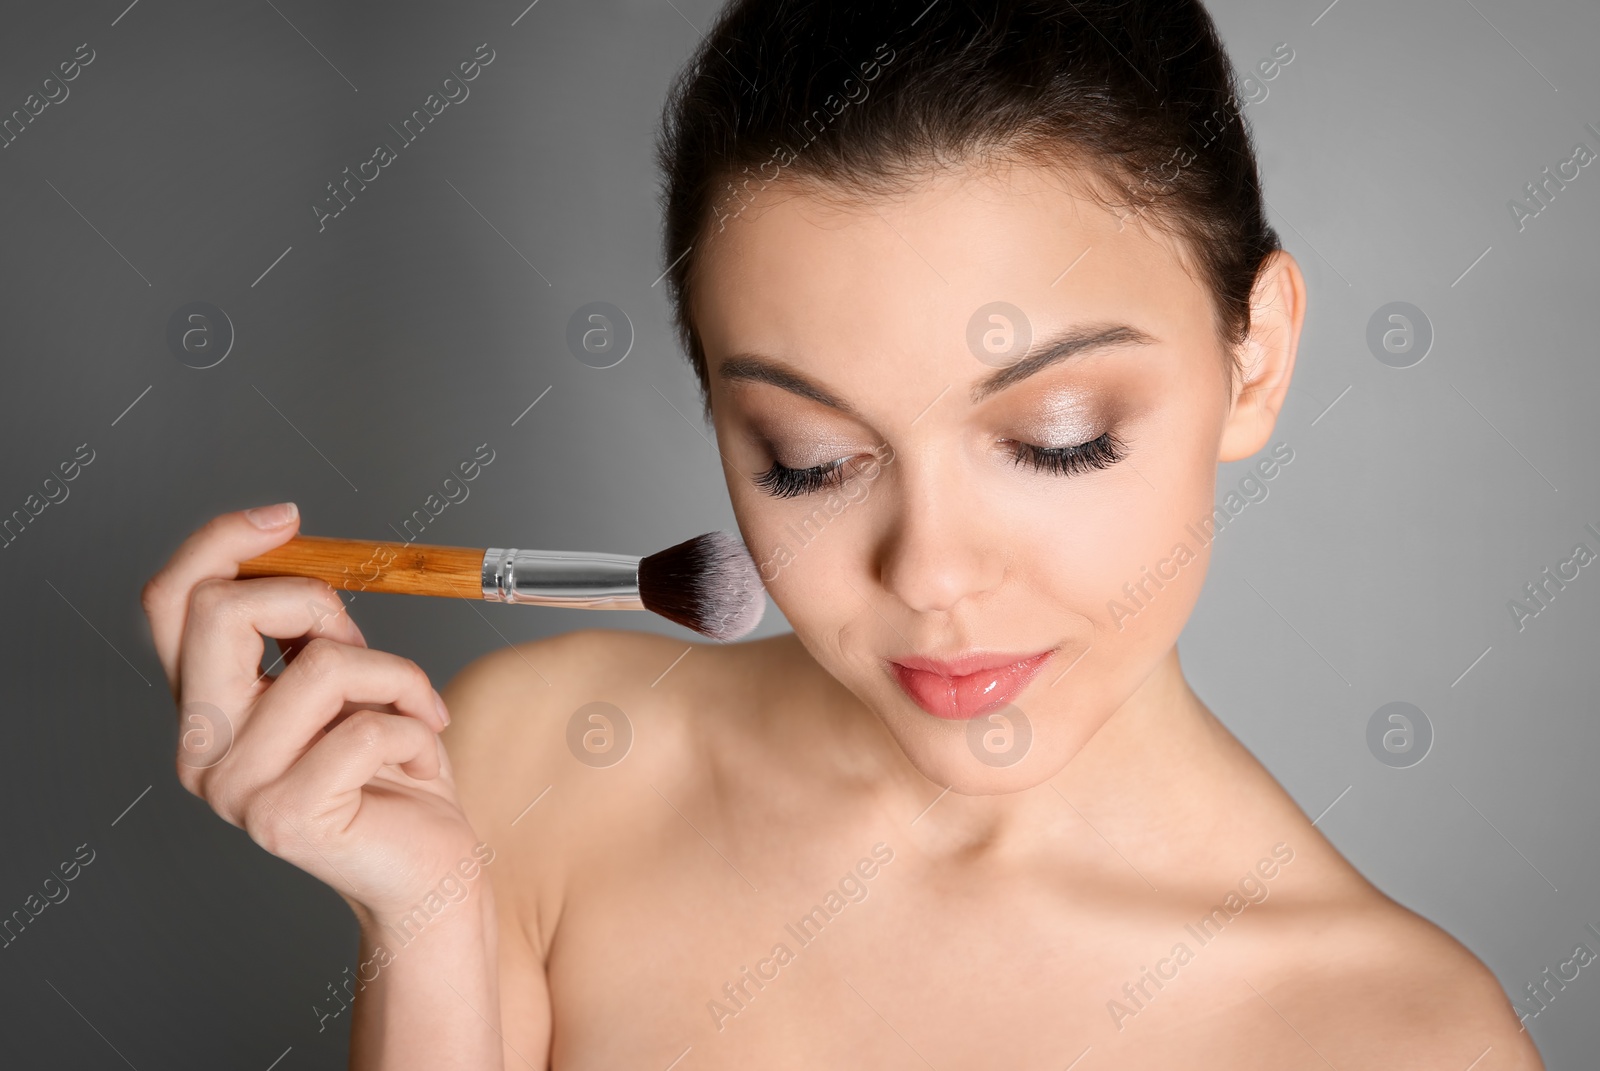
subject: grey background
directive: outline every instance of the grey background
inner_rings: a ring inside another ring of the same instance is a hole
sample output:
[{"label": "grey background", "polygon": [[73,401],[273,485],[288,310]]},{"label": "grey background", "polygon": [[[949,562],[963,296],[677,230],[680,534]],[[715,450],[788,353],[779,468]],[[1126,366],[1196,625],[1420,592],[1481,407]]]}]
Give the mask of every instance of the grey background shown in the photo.
[{"label": "grey background", "polygon": [[[427,541],[562,546],[645,553],[733,520],[660,285],[652,139],[666,85],[716,11],[714,0],[559,0],[425,4],[115,0],[85,5],[7,4],[0,34],[0,112],[10,113],[84,41],[97,57],[0,159],[1,515],[9,514],[85,441],[95,461],[0,556],[2,915],[15,910],[82,843],[96,859],[0,958],[0,1054],[7,1066],[342,1068],[349,1014],[319,1033],[311,1007],[355,960],[355,925],[335,893],[259,849],[180,788],[173,774],[175,719],[137,602],[138,587],[191,528],[218,511],[294,498],[310,532],[383,538],[485,441],[497,457],[426,532]],[[1519,633],[1506,603],[1600,524],[1593,264],[1600,233],[1600,168],[1588,167],[1519,233],[1506,202],[1583,142],[1600,151],[1599,8],[1574,2],[1221,0],[1211,5],[1241,70],[1287,43],[1296,55],[1250,107],[1274,221],[1306,270],[1312,296],[1294,386],[1276,435],[1296,456],[1216,542],[1212,574],[1180,649],[1198,691],[1364,874],[1481,955],[1513,996],[1600,924],[1595,705],[1600,566],[1591,566]],[[372,644],[417,658],[439,682],[496,645],[596,623],[675,631],[649,615],[580,620],[558,612],[364,594],[352,608]],[[352,168],[483,41],[497,53],[470,90],[320,234],[309,207],[346,165]],[[1600,1043],[1600,967],[1589,967],[1530,1027],[1551,1068],[1577,1067]],[[605,371],[583,366],[564,347],[568,315],[597,299],[626,309],[638,334],[627,360]],[[165,345],[167,317],[196,299],[223,307],[238,335],[228,359],[208,370],[186,368]],[[1366,347],[1368,317],[1393,300],[1420,306],[1436,332],[1428,358],[1408,369],[1385,367]],[[1424,762],[1393,770],[1367,750],[1368,717],[1396,699],[1421,708],[1436,736]],[[787,627],[773,610],[758,635]]]}]

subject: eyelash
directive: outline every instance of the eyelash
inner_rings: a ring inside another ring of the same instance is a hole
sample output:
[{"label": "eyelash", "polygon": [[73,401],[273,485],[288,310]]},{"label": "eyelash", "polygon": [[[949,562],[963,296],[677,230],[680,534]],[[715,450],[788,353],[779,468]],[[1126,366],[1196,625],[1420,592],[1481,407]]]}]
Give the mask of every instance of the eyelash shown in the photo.
[{"label": "eyelash", "polygon": [[837,487],[843,480],[845,458],[824,465],[801,469],[788,468],[775,460],[770,468],[756,477],[754,483],[769,495],[779,498],[789,498]]},{"label": "eyelash", "polygon": [[1093,439],[1079,445],[1059,447],[1041,447],[1026,443],[1013,441],[1012,457],[1017,464],[1029,463],[1037,470],[1057,475],[1075,475],[1085,471],[1105,469],[1123,459],[1126,451],[1125,444],[1113,433],[1108,431]]},{"label": "eyelash", "polygon": [[[1031,464],[1035,470],[1055,475],[1070,476],[1087,471],[1104,469],[1123,459],[1126,451],[1125,444],[1110,431],[1082,444],[1059,447],[1042,447],[1012,440],[1012,457],[1015,464]],[[788,468],[775,460],[769,469],[755,477],[756,485],[772,497],[789,498],[834,488],[843,483],[845,458],[824,465],[801,469]]]}]

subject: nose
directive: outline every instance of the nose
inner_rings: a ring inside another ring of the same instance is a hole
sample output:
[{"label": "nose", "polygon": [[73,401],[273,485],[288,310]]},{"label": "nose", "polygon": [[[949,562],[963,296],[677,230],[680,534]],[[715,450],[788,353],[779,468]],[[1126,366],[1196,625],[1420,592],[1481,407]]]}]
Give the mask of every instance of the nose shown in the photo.
[{"label": "nose", "polygon": [[915,612],[947,612],[963,600],[992,590],[1001,582],[1009,555],[1002,533],[971,482],[954,474],[954,466],[900,458],[895,511],[881,549],[880,576],[884,588]]}]

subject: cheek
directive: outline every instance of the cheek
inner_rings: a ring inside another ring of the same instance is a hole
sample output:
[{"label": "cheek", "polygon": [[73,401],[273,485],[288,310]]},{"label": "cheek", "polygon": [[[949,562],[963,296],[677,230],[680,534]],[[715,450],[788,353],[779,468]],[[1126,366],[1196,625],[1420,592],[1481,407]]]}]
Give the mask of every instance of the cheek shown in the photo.
[{"label": "cheek", "polygon": [[1042,496],[1016,517],[1012,530],[1024,538],[1030,553],[1023,580],[1042,602],[1072,611],[1092,625],[1095,647],[1124,650],[1135,662],[1134,647],[1157,657],[1175,640],[1198,597],[1208,562],[1208,529],[1216,467],[1216,431],[1206,413],[1156,409],[1126,431],[1132,445],[1128,458],[1090,483],[1082,480],[1070,493]]},{"label": "cheek", "polygon": [[839,631],[861,599],[852,592],[850,584],[864,594],[870,550],[866,514],[872,507],[872,498],[847,485],[839,489],[791,499],[774,499],[748,487],[736,495],[733,502],[739,525],[769,595],[797,632],[822,634]]}]

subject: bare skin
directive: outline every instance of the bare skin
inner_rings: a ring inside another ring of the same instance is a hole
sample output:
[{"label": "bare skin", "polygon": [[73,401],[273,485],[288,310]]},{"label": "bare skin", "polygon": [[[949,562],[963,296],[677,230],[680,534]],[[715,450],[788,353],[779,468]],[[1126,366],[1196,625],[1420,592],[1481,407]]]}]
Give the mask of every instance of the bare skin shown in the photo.
[{"label": "bare skin", "polygon": [[[1235,381],[1207,293],[1165,234],[1103,208],[1058,174],[1024,166],[932,175],[901,197],[846,204],[819,190],[788,189],[705,240],[695,310],[710,365],[712,415],[740,530],[795,633],[725,647],[595,628],[484,655],[444,690],[452,721],[443,732],[415,665],[368,650],[328,590],[299,580],[232,581],[236,563],[289,538],[297,524],[226,515],[192,538],[145,592],[157,645],[179,701],[215,703],[236,725],[233,752],[204,771],[179,762],[184,782],[267,847],[341,890],[361,921],[363,961],[388,957],[355,1000],[352,1067],[657,1067],[1420,1068],[1527,1071],[1543,1065],[1491,973],[1462,944],[1373,888],[1187,686],[1176,647],[1207,570],[1204,545],[1172,563],[1188,524],[1211,515],[1217,464],[1266,451],[1291,375],[1305,308],[1304,279],[1287,253],[1263,266]],[[1012,700],[1031,736],[1015,761],[986,761],[970,736],[999,724],[933,716],[899,686],[884,660],[917,654],[948,659],[972,652],[1050,652],[1046,668]],[[1131,325],[1145,341],[1102,345],[982,389],[1001,368],[967,348],[972,311],[1000,298],[1024,309],[1036,340],[1076,325]],[[597,700],[615,705],[633,740],[614,765],[586,764],[568,744],[574,714]],[[1111,430],[1127,446],[1116,462],[1066,473],[1018,464],[1017,445],[1074,446]],[[396,929],[480,843],[493,860],[450,888],[417,939],[395,944]],[[831,491],[774,497],[761,474],[839,463]],[[251,681],[260,633],[305,645],[277,681]]]},{"label": "bare skin", "polygon": [[[947,793],[906,766],[882,727],[789,636],[726,647],[698,645],[654,687],[685,645],[657,636],[584,631],[490,656],[448,690],[454,707],[473,710],[448,730],[468,813],[511,865],[495,873],[502,932],[526,935],[512,961],[545,969],[501,972],[507,1041],[536,1066],[549,1044],[552,1068],[665,1066],[691,1046],[680,1067],[1064,1067],[1089,1048],[1079,1068],[1421,1067],[1534,1068],[1542,1066],[1490,972],[1459,942],[1375,890],[1334,850],[1258,762],[1217,722],[1182,681],[1175,654],[1150,685],[1165,701],[1120,712],[1057,779],[1000,799]],[[624,761],[593,770],[572,761],[563,741],[570,712],[598,697],[628,713],[636,735]],[[1205,946],[1189,932],[1276,844],[1292,849],[1293,859]],[[894,851],[865,889],[803,946],[792,929],[876,843]],[[1180,941],[1195,953],[1120,1029],[1107,1006]],[[759,988],[745,978],[782,942],[794,956]],[[743,986],[740,1009],[722,987]]]}]

